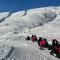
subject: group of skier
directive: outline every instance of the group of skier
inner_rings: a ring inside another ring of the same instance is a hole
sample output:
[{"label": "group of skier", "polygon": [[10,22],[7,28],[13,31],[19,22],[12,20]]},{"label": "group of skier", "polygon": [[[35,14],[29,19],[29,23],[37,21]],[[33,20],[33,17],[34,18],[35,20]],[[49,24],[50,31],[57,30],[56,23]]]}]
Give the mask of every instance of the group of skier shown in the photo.
[{"label": "group of skier", "polygon": [[59,42],[55,39],[52,40],[52,45],[49,44],[47,40],[47,39],[40,37],[38,39],[36,35],[32,35],[31,37],[29,36],[27,36],[26,40],[31,40],[33,42],[37,42],[39,47],[40,47],[41,50],[44,50],[44,48],[48,48],[46,49],[51,50],[50,53],[51,55],[55,55],[56,57],[60,58],[60,46]]}]

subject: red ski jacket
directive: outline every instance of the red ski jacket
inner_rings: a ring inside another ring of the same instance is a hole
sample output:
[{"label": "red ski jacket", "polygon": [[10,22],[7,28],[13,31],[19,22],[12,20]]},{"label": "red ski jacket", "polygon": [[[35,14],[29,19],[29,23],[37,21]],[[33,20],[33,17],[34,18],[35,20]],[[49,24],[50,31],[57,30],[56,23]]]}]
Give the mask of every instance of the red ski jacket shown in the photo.
[{"label": "red ski jacket", "polygon": [[30,38],[32,39],[32,41],[36,40],[38,38],[34,36]]},{"label": "red ski jacket", "polygon": [[58,51],[60,54],[60,47],[56,47],[55,45],[55,51]]},{"label": "red ski jacket", "polygon": [[38,43],[41,45],[45,45],[46,43],[46,41],[44,40],[42,40]]}]

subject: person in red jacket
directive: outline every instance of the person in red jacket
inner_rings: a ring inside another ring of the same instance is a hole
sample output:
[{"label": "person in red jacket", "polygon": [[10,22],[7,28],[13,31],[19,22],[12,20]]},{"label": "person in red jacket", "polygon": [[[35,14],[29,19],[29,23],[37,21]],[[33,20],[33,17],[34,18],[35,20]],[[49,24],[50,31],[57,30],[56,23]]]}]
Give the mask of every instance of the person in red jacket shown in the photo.
[{"label": "person in red jacket", "polygon": [[54,46],[54,52],[56,55],[56,57],[60,58],[60,44],[56,45],[58,46]]},{"label": "person in red jacket", "polygon": [[41,46],[42,37],[39,37],[38,44],[38,46]]},{"label": "person in red jacket", "polygon": [[44,47],[47,48],[48,48],[48,44],[47,39],[45,39],[43,38],[44,43]]},{"label": "person in red jacket", "polygon": [[37,35],[32,35],[31,39],[33,42],[38,40],[36,36]]},{"label": "person in red jacket", "polygon": [[42,38],[42,37],[39,37],[38,44],[38,46],[42,47],[39,49],[43,49],[43,47],[47,47],[48,45],[47,41],[45,41],[47,40]]},{"label": "person in red jacket", "polygon": [[50,53],[51,55],[55,54],[57,55],[55,56],[60,58],[60,45],[56,39],[53,39],[52,44],[52,51]]}]

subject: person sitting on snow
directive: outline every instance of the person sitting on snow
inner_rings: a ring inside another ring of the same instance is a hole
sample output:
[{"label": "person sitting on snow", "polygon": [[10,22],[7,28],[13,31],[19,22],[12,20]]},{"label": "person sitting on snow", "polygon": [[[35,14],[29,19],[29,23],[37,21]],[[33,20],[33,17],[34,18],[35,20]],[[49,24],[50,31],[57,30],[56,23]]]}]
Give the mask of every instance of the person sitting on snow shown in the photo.
[{"label": "person sitting on snow", "polygon": [[43,37],[39,37],[38,44],[38,46],[40,46],[42,50],[43,48],[44,47],[48,47],[48,45],[47,40],[42,38]]},{"label": "person sitting on snow", "polygon": [[45,40],[44,46],[45,47],[46,47],[47,49],[48,45],[47,39],[44,39],[43,37],[44,42]]},{"label": "person sitting on snow", "polygon": [[58,57],[60,57],[60,45],[56,39],[53,39],[52,44],[52,51],[50,53],[52,56],[54,54]]},{"label": "person sitting on snow", "polygon": [[33,42],[38,40],[36,36],[37,35],[32,35],[31,39]]}]

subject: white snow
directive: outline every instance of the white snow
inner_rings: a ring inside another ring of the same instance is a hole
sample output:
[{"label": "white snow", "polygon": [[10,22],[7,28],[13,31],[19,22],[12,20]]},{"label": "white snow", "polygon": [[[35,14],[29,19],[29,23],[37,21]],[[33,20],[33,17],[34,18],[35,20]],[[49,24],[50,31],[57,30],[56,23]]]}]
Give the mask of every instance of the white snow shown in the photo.
[{"label": "white snow", "polygon": [[9,12],[2,12],[4,13],[0,13],[0,19],[4,19],[3,18],[8,16],[9,14]]},{"label": "white snow", "polygon": [[9,12],[5,13],[7,12],[3,13],[0,13],[0,19],[3,20],[1,19],[5,18],[0,24],[0,46],[3,45],[11,46],[15,47],[15,49],[11,56],[10,55],[9,59],[13,57],[17,60],[57,60],[57,58],[53,56],[52,56],[48,53],[51,52],[46,49],[42,51],[43,50],[39,50],[39,48],[37,44],[38,43],[32,43],[31,41],[27,42],[25,39],[25,38],[27,35],[31,36],[33,34],[37,35],[37,37],[41,36],[45,38],[47,38],[48,42],[51,44],[52,39],[55,38],[59,41],[60,39],[60,6],[57,7],[47,7],[32,9],[24,11],[21,11],[13,13],[10,14]]}]

